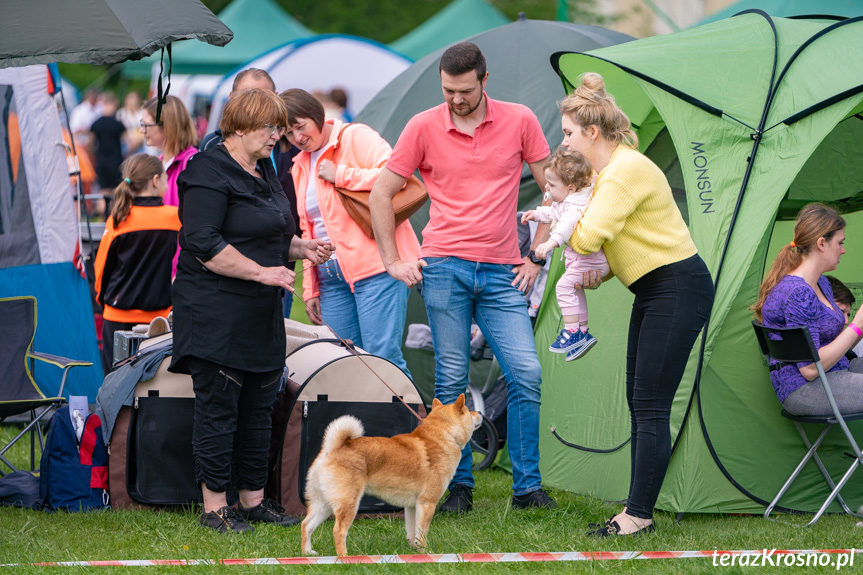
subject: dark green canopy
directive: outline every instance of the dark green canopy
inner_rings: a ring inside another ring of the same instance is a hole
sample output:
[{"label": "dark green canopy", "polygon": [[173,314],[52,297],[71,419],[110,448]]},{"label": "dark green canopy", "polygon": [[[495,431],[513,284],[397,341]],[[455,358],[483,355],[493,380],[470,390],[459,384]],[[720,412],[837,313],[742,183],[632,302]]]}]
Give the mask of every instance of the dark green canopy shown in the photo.
[{"label": "dark green canopy", "polygon": [[413,60],[418,60],[440,48],[453,44],[473,35],[508,23],[510,21],[499,10],[484,0],[454,0],[446,7],[404,36],[390,44],[389,47]]},{"label": "dark green canopy", "polygon": [[[314,33],[294,19],[272,0],[235,0],[219,13],[219,18],[234,32],[234,39],[228,46],[221,48],[195,43],[182,43],[174,46],[172,56],[173,74],[193,74],[224,75],[271,49],[293,40],[310,36]],[[157,54],[152,57],[123,64],[122,76],[136,78],[150,78],[153,65],[159,61]]]},{"label": "dark green canopy", "polygon": [[196,39],[218,46],[224,46],[233,38],[232,32],[198,0],[62,0],[4,0],[0,6],[0,68],[61,62],[68,63],[109,64],[148,56],[173,41],[184,39]]}]

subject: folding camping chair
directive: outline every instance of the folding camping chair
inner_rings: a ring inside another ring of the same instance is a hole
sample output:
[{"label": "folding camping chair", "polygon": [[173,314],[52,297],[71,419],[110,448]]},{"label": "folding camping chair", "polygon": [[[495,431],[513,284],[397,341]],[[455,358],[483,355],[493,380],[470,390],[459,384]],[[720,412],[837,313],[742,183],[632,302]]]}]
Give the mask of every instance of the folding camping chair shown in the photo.
[{"label": "folding camping chair", "polygon": [[[75,360],[33,351],[33,344],[37,321],[36,298],[31,296],[0,298],[0,358],[0,425],[8,417],[29,412],[30,420],[21,432],[0,450],[0,460],[13,471],[19,470],[4,456],[8,450],[29,432],[30,436],[30,470],[35,471],[36,462],[35,443],[38,437],[40,450],[44,449],[44,439],[39,426],[41,420],[50,412],[52,407],[57,407],[64,403],[63,392],[69,370],[74,367],[91,366],[92,362]],[[46,397],[37,385],[33,375],[36,360],[60,367],[63,371],[60,387],[56,397]],[[0,477],[5,475],[0,469]],[[44,408],[38,413],[37,408]]]},{"label": "folding camping chair", "polygon": [[[830,416],[800,416],[789,413],[783,409],[781,415],[793,422],[807,449],[806,454],[766,509],[764,517],[770,519],[771,512],[796,479],[810,459],[814,460],[830,489],[830,493],[813,518],[806,526],[811,526],[817,522],[835,498],[847,514],[863,517],[850,509],[839,493],[859,466],[863,466],[863,454],[845,422],[863,419],[863,413],[841,414],[837,406],[821,363],[820,358],[807,327],[789,328],[768,328],[753,320],[753,325],[762,353],[782,362],[790,363],[805,362],[814,362],[833,412]],[[817,453],[818,448],[833,426],[838,424],[853,450],[856,457],[837,484],[833,479],[826,469]],[[811,442],[802,425],[803,423],[821,425],[825,427],[815,441]]]}]

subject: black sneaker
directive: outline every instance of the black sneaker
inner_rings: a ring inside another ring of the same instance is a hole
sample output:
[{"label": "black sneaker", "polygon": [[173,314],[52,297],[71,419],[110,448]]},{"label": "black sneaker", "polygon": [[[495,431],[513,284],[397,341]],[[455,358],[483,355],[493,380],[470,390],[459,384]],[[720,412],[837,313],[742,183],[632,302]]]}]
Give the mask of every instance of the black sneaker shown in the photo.
[{"label": "black sneaker", "polygon": [[513,496],[512,501],[512,507],[517,509],[536,508],[553,509],[557,507],[556,503],[545,490],[539,489],[520,496]]},{"label": "black sneaker", "polygon": [[285,527],[299,524],[303,518],[294,517],[284,513],[284,508],[278,503],[271,499],[264,499],[260,504],[250,509],[246,509],[238,504],[238,510],[240,514],[247,522],[270,523],[274,523]]},{"label": "black sneaker", "polygon": [[221,533],[234,532],[240,533],[245,532],[253,532],[254,528],[246,522],[238,511],[234,507],[225,506],[216,511],[201,514],[200,525],[216,530]]},{"label": "black sneaker", "polygon": [[440,512],[465,513],[471,510],[473,502],[472,493],[472,488],[465,485],[454,485],[451,489],[447,497],[441,505],[439,509]]}]

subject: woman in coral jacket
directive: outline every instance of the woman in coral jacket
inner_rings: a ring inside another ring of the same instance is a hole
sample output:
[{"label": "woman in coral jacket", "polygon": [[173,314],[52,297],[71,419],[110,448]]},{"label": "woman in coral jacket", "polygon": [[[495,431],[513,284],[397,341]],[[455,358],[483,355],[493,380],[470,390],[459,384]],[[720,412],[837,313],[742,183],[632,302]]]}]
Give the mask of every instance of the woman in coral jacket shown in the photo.
[{"label": "woman in coral jacket", "polygon": [[[315,323],[326,322],[342,339],[349,339],[367,352],[390,360],[410,376],[401,349],[409,288],[388,275],[380,258],[375,240],[368,237],[346,211],[335,187],[359,191],[370,191],[390,156],[391,147],[376,131],[362,124],[345,125],[339,120],[325,121],[324,107],[310,93],[292,88],[280,94],[288,109],[288,140],[302,151],[295,157],[292,172],[296,191],[301,230],[304,238],[328,240],[337,247],[331,262],[303,272],[303,293],[309,318]],[[419,242],[409,222],[405,221],[396,227],[396,240],[401,254],[408,258],[418,258]]]},{"label": "woman in coral jacket", "polygon": [[105,374],[111,370],[113,361],[113,337],[115,331],[131,329],[136,324],[148,323],[158,316],[166,317],[171,310],[172,260],[177,252],[178,232],[181,226],[176,206],[164,206],[162,198],[167,188],[167,176],[160,159],[146,154],[136,154],[125,160],[121,166],[122,181],[114,192],[113,208],[100,243],[95,263],[95,287],[99,303],[103,304],[102,361]]}]

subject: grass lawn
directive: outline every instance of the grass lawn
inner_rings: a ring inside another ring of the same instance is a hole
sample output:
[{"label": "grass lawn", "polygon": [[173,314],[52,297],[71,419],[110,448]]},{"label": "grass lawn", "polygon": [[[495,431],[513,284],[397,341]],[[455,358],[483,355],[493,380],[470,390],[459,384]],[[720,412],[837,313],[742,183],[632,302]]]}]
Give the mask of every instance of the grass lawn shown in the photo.
[{"label": "grass lawn", "polygon": [[[613,551],[809,549],[863,548],[863,529],[856,528],[854,517],[828,515],[812,528],[802,529],[748,516],[686,515],[678,524],[674,513],[657,513],[657,533],[637,538],[595,539],[586,537],[587,522],[602,521],[619,507],[590,497],[551,490],[560,507],[554,511],[513,510],[509,504],[511,477],[500,469],[478,472],[474,512],[463,516],[437,515],[432,522],[429,538],[430,553]],[[265,558],[300,556],[299,527],[259,526],[253,535],[223,535],[197,527],[198,511],[106,511],[57,514],[0,506],[0,565],[55,561],[174,559]],[[327,572],[385,573],[449,573],[469,570],[488,573],[531,572],[567,573],[572,571],[595,573],[636,571],[656,574],[711,572],[719,568],[711,558],[543,563],[280,566],[279,571],[292,574]],[[401,519],[361,519],[355,522],[348,536],[348,551],[354,555],[410,554]],[[150,567],[147,572],[177,569],[232,573],[271,570],[272,566],[235,566]],[[315,532],[314,548],[323,555],[334,555],[331,520]],[[13,451],[11,460],[26,466],[26,446]],[[75,572],[106,572],[106,567],[72,567]],[[45,567],[15,567],[14,573],[41,572]],[[11,439],[14,427],[0,427],[0,438]],[[836,567],[807,568],[811,572],[834,572]],[[863,557],[855,556],[855,565],[844,570],[861,569]],[[805,517],[791,517],[800,524]],[[742,568],[727,568],[734,574]]]}]

